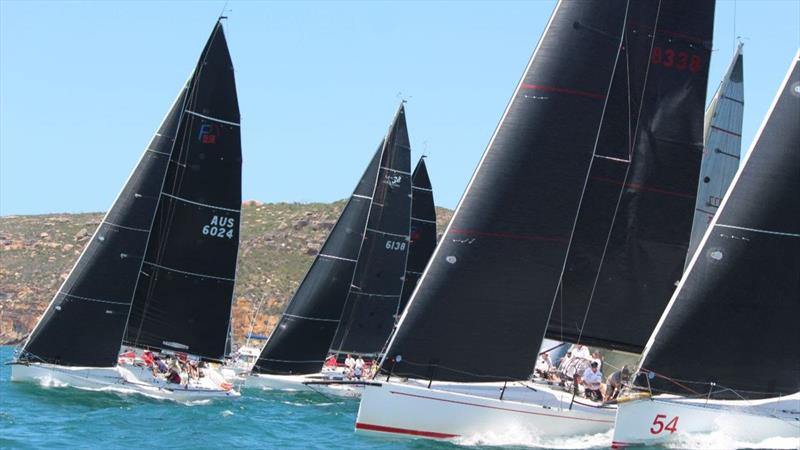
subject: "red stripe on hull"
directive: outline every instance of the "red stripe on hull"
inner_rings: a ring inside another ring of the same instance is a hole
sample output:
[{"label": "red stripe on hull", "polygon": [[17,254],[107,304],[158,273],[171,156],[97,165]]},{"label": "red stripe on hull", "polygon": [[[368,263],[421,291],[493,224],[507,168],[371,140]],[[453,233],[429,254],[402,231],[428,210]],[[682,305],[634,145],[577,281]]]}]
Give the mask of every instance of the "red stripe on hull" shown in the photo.
[{"label": "red stripe on hull", "polygon": [[406,435],[442,439],[458,437],[458,435],[454,434],[443,433],[408,429],[369,424],[357,422],[354,427],[359,430],[373,431]]},{"label": "red stripe on hull", "polygon": [[553,414],[541,413],[516,409],[483,405],[468,402],[444,399],[419,395],[405,393],[394,391],[390,391],[391,394],[402,395],[444,402],[464,405],[490,409],[520,413],[534,415],[552,417],[563,419],[586,421],[605,423],[614,423],[614,420],[606,420],[572,417]]}]

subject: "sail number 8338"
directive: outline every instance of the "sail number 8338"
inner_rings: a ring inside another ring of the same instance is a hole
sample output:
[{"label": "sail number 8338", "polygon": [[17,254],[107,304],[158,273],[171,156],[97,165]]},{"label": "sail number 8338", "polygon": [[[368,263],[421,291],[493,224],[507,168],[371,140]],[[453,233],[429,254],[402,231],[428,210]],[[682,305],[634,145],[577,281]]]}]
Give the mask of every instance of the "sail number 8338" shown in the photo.
[{"label": "sail number 8338", "polygon": [[209,224],[203,226],[202,230],[202,234],[222,238],[233,239],[235,219],[230,217],[221,217],[214,215]]}]

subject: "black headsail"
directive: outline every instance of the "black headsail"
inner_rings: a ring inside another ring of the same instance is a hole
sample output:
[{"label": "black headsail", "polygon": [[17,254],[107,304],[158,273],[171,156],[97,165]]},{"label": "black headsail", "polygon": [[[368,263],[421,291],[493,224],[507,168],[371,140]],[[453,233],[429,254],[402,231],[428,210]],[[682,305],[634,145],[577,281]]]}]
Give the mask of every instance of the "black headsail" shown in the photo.
[{"label": "black headsail", "polygon": [[336,330],[352,279],[363,237],[384,145],[382,141],[363,174],[327,239],[286,308],[261,353],[253,369],[254,373],[283,374],[306,374],[319,372],[322,368]]},{"label": "black headsail", "polygon": [[174,146],[162,188],[157,195],[158,204],[144,255],[124,340],[125,344],[151,349],[183,351],[206,359],[221,360],[224,356],[230,318],[238,249],[241,200],[241,160],[240,120],[233,68],[222,26],[218,22],[207,43],[190,82]]},{"label": "black headsail", "polygon": [[421,157],[412,175],[412,203],[410,237],[405,276],[401,298],[397,312],[397,318],[402,313],[416,286],[421,275],[432,255],[436,245],[437,234],[436,225],[436,214],[432,189],[424,158]]},{"label": "black headsail", "polygon": [[412,194],[410,147],[404,107],[402,103],[387,134],[364,237],[355,271],[338,329],[331,345],[331,351],[341,354],[348,353],[376,356],[383,348],[394,327],[402,291],[408,250]]},{"label": "black headsail", "polygon": [[689,249],[687,254],[686,263],[687,266],[714,215],[739,166],[744,103],[742,43],[737,48],[730,66],[719,86],[706,112],[705,123],[704,153],[703,155]]},{"label": "black headsail", "polygon": [[711,389],[718,397],[755,398],[800,392],[800,334],[797,329],[797,319],[800,314],[800,168],[800,53],[798,52],[753,145],[692,260],[683,279],[649,342],[641,364],[643,369],[660,375],[649,381],[655,391],[707,395]]},{"label": "black headsail", "polygon": [[141,262],[137,255],[143,254],[150,225],[154,216],[159,192],[164,178],[185,99],[186,88],[184,86],[114,203],[100,224],[70,273],[23,347],[20,360],[39,361],[69,366],[110,367],[115,366]]},{"label": "black headsail", "polygon": [[[383,364],[385,369],[407,376],[458,381],[485,381],[527,378],[531,373],[560,282],[576,218],[590,176],[603,176],[595,164],[606,155],[628,154],[633,136],[620,141],[620,131],[627,135],[631,112],[616,95],[620,84],[640,82],[649,65],[705,76],[708,60],[691,60],[682,37],[677,47],[665,46],[667,32],[676,38],[696,31],[706,42],[711,24],[705,1],[700,12],[687,6],[696,2],[621,1],[589,2],[564,0],[559,3],[501,121],[477,169],[404,314]],[[658,43],[669,62],[659,59],[650,65],[651,54],[637,49]],[[676,27],[667,31],[654,26],[661,13]],[[686,139],[668,134],[648,136],[647,140],[676,138],[683,146]],[[676,11],[691,12],[682,23],[674,24]],[[654,98],[660,88],[685,83],[676,79],[655,87]],[[620,60],[632,65],[620,76]],[[636,58],[627,55],[629,45],[635,47]],[[697,58],[707,55],[707,49],[699,47]],[[633,97],[629,103],[639,108],[641,100]],[[698,129],[702,130],[702,96]],[[694,170],[690,192],[697,186]],[[683,99],[662,99],[667,105]]]},{"label": "black headsail", "polygon": [[703,119],[713,26],[714,1],[635,1],[630,3],[626,30],[597,143],[572,236],[563,278],[555,299],[547,333],[549,338],[640,353],[672,294],[684,268],[692,223],[703,145]]}]

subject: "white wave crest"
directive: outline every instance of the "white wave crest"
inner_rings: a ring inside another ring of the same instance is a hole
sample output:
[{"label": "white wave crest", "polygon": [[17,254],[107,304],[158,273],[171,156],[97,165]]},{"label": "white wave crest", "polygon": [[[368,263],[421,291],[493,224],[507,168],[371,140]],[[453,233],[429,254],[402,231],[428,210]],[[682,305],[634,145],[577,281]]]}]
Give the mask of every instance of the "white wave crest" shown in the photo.
[{"label": "white wave crest", "polygon": [[582,449],[594,447],[609,447],[612,440],[612,431],[590,435],[583,435],[559,437],[540,437],[530,430],[519,427],[506,429],[501,432],[489,432],[460,437],[452,440],[456,444],[464,446],[520,446],[536,448],[561,449]]},{"label": "white wave crest", "polygon": [[706,449],[711,448],[746,449],[793,449],[800,448],[800,440],[796,437],[773,437],[765,439],[761,441],[750,441],[738,439],[723,430],[708,433],[687,433],[664,445],[668,448],[685,449]]}]

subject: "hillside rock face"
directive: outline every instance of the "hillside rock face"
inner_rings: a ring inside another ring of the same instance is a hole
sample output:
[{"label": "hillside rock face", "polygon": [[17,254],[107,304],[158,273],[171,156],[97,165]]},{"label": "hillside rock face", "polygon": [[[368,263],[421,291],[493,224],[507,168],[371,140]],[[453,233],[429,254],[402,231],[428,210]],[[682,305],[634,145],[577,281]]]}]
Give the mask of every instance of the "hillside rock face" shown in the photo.
[{"label": "hillside rock face", "polygon": [[[280,314],[318,252],[344,205],[344,201],[327,204],[317,203],[307,204],[287,203],[265,204],[252,200],[243,203],[240,247],[233,310],[233,331],[236,342],[241,343],[247,333],[270,334]],[[0,344],[14,344],[24,339],[34,326],[74,264],[102,218],[100,213],[0,217]],[[450,210],[437,207],[437,218],[440,234],[452,214]]]}]

